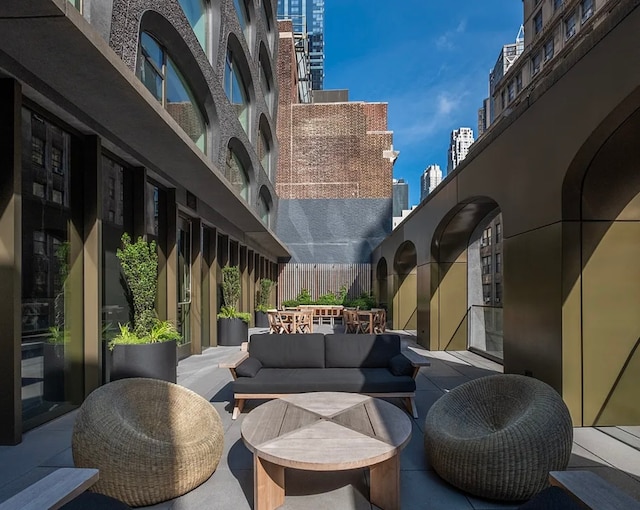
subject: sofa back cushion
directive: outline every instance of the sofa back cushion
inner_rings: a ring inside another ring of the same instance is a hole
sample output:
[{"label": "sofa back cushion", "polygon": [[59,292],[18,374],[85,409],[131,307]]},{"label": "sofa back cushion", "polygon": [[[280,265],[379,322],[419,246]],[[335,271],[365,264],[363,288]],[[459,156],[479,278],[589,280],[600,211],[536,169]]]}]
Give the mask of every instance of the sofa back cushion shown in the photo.
[{"label": "sofa back cushion", "polygon": [[371,335],[365,334],[327,334],[325,338],[325,363],[327,368],[379,368],[388,367],[390,359],[399,353],[401,348],[400,336],[392,334]]},{"label": "sofa back cushion", "polygon": [[310,334],[257,334],[251,335],[248,350],[250,356],[258,359],[265,368],[325,368],[325,343],[323,334],[312,333]]}]

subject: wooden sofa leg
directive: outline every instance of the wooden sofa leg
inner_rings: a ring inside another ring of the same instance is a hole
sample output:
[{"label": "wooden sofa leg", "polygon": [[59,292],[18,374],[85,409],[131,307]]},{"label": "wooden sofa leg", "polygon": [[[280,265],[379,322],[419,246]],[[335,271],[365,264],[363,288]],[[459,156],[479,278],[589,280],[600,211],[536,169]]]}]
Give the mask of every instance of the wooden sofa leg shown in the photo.
[{"label": "wooden sofa leg", "polygon": [[243,409],[245,401],[244,399],[235,399],[235,405],[232,416],[232,420],[235,420],[239,416]]},{"label": "wooden sofa leg", "polygon": [[407,397],[405,400],[405,404],[410,414],[412,414],[413,418],[417,419],[418,417],[417,407],[416,406],[414,397]]}]

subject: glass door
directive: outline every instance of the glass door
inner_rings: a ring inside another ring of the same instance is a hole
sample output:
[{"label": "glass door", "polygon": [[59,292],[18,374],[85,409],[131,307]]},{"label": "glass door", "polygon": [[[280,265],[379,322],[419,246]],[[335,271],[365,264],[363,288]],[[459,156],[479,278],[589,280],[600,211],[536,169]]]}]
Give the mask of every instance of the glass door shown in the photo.
[{"label": "glass door", "polygon": [[179,342],[179,357],[183,358],[190,355],[191,333],[191,307],[192,297],[191,293],[192,283],[191,265],[192,255],[192,223],[190,219],[180,216],[178,220],[177,244],[178,258],[177,282],[178,288],[178,303],[177,328],[183,338]]}]

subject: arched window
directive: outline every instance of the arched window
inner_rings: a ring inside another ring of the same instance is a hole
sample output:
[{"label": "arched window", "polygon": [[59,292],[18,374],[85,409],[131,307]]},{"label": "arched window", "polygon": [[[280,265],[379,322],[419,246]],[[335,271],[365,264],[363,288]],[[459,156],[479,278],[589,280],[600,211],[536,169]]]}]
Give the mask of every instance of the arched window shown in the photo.
[{"label": "arched window", "polygon": [[240,26],[242,30],[246,40],[248,46],[249,46],[250,40],[249,36],[250,18],[248,8],[247,10],[246,0],[234,0],[234,4]]},{"label": "arched window", "polygon": [[143,31],[140,36],[140,55],[138,59],[137,75],[142,82],[202,151],[206,153],[206,134],[207,130],[205,118],[194,99],[193,95],[182,75],[163,47],[151,36]]},{"label": "arched window", "polygon": [[263,168],[270,180],[272,176],[271,173],[271,144],[270,139],[267,135],[264,129],[261,127],[259,131],[258,142],[258,156],[261,162]]},{"label": "arched window", "polygon": [[249,179],[248,174],[238,156],[234,153],[232,149],[228,149],[226,165],[226,176],[233,188],[237,190],[244,200],[249,201]]},{"label": "arched window", "polygon": [[270,226],[270,220],[271,200],[270,195],[265,186],[263,186],[260,191],[258,198],[257,205],[257,211],[262,221],[266,226]]},{"label": "arched window", "polygon": [[246,133],[249,133],[249,96],[247,88],[240,72],[238,64],[234,57],[232,52],[228,50],[226,61],[224,82],[226,95],[232,104],[236,109],[238,119]]},{"label": "arched window", "polygon": [[199,42],[207,55],[209,54],[208,45],[209,32],[208,19],[208,10],[209,4],[207,0],[178,0]]},{"label": "arched window", "polygon": [[270,113],[273,113],[273,102],[271,70],[266,50],[262,45],[259,58],[259,78],[266,104]]}]

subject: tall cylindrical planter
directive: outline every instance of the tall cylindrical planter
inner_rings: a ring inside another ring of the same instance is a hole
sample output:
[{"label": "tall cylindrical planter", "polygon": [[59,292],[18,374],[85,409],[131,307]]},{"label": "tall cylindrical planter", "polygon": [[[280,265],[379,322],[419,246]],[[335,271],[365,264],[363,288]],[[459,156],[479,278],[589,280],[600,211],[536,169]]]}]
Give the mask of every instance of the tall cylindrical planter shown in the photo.
[{"label": "tall cylindrical planter", "polygon": [[260,328],[267,328],[269,327],[269,323],[267,313],[262,311],[255,311],[254,314],[254,319],[255,327]]},{"label": "tall cylindrical planter", "polygon": [[65,402],[65,371],[64,344],[51,344],[45,343],[43,346],[43,399],[50,402]]},{"label": "tall cylindrical planter", "polygon": [[124,345],[115,345],[112,352],[110,372],[110,380],[113,381],[126,378],[139,377],[158,379],[176,383],[177,378],[176,361],[176,340],[146,344]]},{"label": "tall cylindrical planter", "polygon": [[248,340],[248,324],[242,320],[237,318],[223,318],[218,320],[218,345],[225,346],[239,346]]}]

